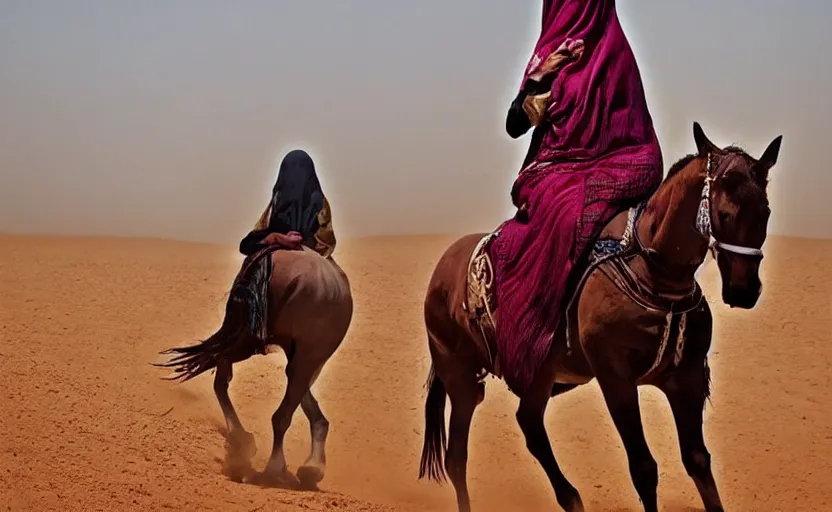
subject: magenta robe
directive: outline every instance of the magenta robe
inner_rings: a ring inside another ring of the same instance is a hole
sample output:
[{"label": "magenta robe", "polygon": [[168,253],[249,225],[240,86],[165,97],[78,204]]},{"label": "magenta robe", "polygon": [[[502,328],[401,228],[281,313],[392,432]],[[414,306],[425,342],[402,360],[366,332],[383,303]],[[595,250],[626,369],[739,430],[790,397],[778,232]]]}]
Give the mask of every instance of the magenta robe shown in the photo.
[{"label": "magenta robe", "polygon": [[497,280],[497,336],[503,374],[510,387],[517,392],[525,391],[548,352],[563,315],[567,281],[573,268],[606,223],[621,210],[650,195],[659,185],[662,175],[662,158],[634,55],[620,25],[613,0],[544,0],[543,29],[534,53],[542,61],[568,38],[585,42],[582,57],[560,69],[552,85],[552,101],[543,118],[548,127],[537,154],[521,172],[514,185],[518,205],[525,204],[528,209],[528,223],[513,219],[505,222],[491,249]]}]

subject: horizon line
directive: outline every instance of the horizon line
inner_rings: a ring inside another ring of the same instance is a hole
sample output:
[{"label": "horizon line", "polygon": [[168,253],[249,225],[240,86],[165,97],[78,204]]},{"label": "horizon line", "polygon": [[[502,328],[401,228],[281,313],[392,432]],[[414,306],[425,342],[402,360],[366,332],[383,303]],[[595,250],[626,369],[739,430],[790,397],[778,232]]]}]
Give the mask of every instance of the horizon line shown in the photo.
[{"label": "horizon line", "polygon": [[[130,241],[167,242],[225,247],[237,245],[239,242],[221,242],[160,236],[138,235],[82,234],[68,234],[33,232],[16,232],[0,231],[0,237],[7,238],[37,238],[44,239],[48,238],[69,239],[92,239],[101,240],[106,239]],[[441,238],[460,237],[480,233],[476,231],[467,233],[447,232],[433,232],[398,234],[377,234],[337,237],[337,242],[367,240],[385,238]],[[768,234],[766,242],[773,238],[780,239],[822,241],[832,241],[832,237]],[[484,235],[488,231],[482,231]]]}]

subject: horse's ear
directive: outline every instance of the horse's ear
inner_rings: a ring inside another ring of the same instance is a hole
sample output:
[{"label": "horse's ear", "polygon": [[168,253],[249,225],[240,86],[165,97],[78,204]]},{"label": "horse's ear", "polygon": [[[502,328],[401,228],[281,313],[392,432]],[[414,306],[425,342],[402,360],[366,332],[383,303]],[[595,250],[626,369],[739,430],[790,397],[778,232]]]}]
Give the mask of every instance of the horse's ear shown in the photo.
[{"label": "horse's ear", "polygon": [[698,122],[694,122],[693,127],[693,133],[698,155],[699,156],[704,156],[718,149],[708,138],[705,134],[702,128]]},{"label": "horse's ear", "polygon": [[766,149],[755,167],[756,178],[761,187],[765,188],[768,182],[769,174],[770,169],[775,165],[778,159],[782,140],[782,134],[773,140]]},{"label": "horse's ear", "polygon": [[773,140],[766,149],[761,157],[760,156],[759,162],[764,165],[768,168],[772,167],[776,164],[781,146],[782,138],[782,134]]}]

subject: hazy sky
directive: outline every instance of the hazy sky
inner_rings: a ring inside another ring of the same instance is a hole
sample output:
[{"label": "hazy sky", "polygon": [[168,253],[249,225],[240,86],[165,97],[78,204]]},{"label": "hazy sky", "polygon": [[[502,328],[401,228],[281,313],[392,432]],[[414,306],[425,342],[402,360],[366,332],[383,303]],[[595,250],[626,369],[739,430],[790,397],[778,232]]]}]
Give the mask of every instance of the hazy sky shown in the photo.
[{"label": "hazy sky", "polygon": [[[511,140],[504,132],[504,117],[539,31],[540,0],[293,0],[0,0],[0,231],[140,235],[235,243],[254,223],[267,202],[280,156],[294,146],[311,152],[334,211],[335,232],[342,237],[383,233],[455,233],[491,229],[512,213],[509,192],[529,139]],[[619,13],[638,60],[667,166],[693,149],[691,125],[697,119],[717,144],[740,143],[757,157],[777,134],[785,135],[780,162],[772,173],[773,233],[832,237],[832,169],[822,160],[829,143],[832,87],[830,3],[822,0],[618,0]]]}]

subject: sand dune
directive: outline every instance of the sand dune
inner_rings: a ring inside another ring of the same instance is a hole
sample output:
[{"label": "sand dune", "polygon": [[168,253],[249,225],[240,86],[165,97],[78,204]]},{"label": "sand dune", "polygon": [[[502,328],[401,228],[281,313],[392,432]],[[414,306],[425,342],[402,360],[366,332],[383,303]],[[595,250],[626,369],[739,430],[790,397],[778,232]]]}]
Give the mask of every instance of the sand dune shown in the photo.
[{"label": "sand dune", "polygon": [[[433,265],[451,237],[380,238],[342,242],[336,256],[351,278],[356,304],[352,330],[315,385],[318,398],[332,425],[328,448],[328,472],[320,493],[295,493],[232,483],[221,473],[222,415],[212,393],[210,375],[179,385],[159,379],[166,373],[150,365],[160,350],[208,336],[220,321],[226,291],[240,261],[233,248],[162,241],[0,236],[0,407],[0,510],[173,510],[454,510],[453,489],[416,481],[422,430],[423,385],[429,363],[421,315],[422,294]],[[832,510],[832,401],[829,397],[832,358],[831,241],[772,238],[763,265],[764,290],[760,305],[751,312],[731,310],[721,304],[715,265],[706,268],[701,278],[716,315],[716,333],[711,362],[714,382],[713,403],[706,411],[706,434],[726,508],[734,511]],[[627,472],[626,456],[594,383],[552,401],[546,421],[562,468],[582,493],[589,510],[641,510]],[[474,419],[469,476],[476,511],[553,510],[556,505],[543,471],[527,452],[513,417],[517,401],[498,380],[488,380],[486,400]],[[271,442],[270,416],[281,398],[284,384],[282,355],[268,355],[237,365],[230,393],[248,429],[256,435],[260,449],[256,464],[264,465]],[[650,388],[641,391],[648,440],[660,467],[660,498],[664,511],[700,510],[699,499],[681,464],[671,416],[663,397]],[[298,412],[287,437],[287,458],[292,469],[304,460],[310,443],[306,419]]]}]

